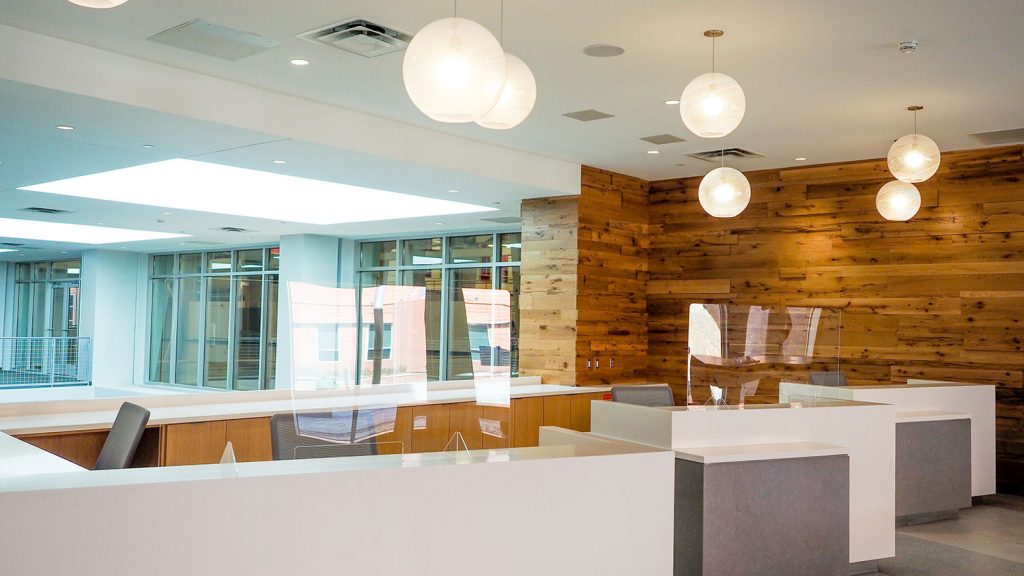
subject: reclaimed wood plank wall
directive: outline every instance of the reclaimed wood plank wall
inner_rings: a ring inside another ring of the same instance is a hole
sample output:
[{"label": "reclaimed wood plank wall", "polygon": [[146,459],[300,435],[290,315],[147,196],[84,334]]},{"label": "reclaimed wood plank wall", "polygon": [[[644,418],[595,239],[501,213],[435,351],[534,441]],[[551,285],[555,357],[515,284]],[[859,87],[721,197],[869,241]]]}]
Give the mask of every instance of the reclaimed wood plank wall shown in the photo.
[{"label": "reclaimed wood plank wall", "polygon": [[[874,207],[875,192],[890,178],[884,159],[746,173],[753,189],[751,203],[740,217],[716,220],[703,213],[696,198],[700,177],[650,183],[648,315],[648,380],[670,382],[681,397],[685,386],[687,343],[687,305],[692,302],[842,307],[841,364],[851,384],[898,383],[914,377],[997,384],[997,440],[1003,478],[1014,462],[1024,460],[1024,196],[1022,146],[945,153],[938,174],[921,185],[922,210],[907,223],[885,221]],[[1021,479],[1021,468],[1011,476]]]},{"label": "reclaimed wood plank wall", "polygon": [[576,372],[578,385],[594,385],[644,381],[647,366],[647,311],[646,286],[648,279],[648,182],[641,179],[583,166],[581,193],[579,200],[578,275],[579,273]]}]

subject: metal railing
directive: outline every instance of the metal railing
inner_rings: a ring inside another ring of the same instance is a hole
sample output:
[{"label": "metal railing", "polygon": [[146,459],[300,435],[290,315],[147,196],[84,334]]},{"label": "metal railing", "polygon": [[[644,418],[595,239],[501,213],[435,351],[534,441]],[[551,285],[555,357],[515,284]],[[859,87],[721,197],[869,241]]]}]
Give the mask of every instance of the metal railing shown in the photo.
[{"label": "metal railing", "polygon": [[84,337],[0,337],[0,388],[53,387],[54,386],[91,385],[91,339]]}]

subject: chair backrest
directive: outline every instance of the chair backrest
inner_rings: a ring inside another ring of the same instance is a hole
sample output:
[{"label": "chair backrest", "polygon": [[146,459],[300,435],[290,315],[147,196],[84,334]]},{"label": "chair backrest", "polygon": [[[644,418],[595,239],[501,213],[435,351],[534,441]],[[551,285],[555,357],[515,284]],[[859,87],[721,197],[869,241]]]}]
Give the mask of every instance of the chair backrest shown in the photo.
[{"label": "chair backrest", "polygon": [[612,386],[611,391],[612,401],[654,407],[671,406],[675,405],[671,387],[667,384],[651,384],[649,385],[620,385]]},{"label": "chair backrest", "polygon": [[332,412],[275,414],[271,419],[272,454],[274,460],[282,460],[352,456],[377,455],[376,441],[372,438],[364,441],[358,441],[357,427],[358,411],[352,411],[339,418],[337,413]]},{"label": "chair backrest", "polygon": [[140,442],[150,415],[150,411],[135,404],[125,402],[121,406],[101,450],[94,469],[99,470],[121,469],[126,468],[130,465]]},{"label": "chair backrest", "polygon": [[846,382],[844,374],[841,372],[812,372],[810,375],[811,384],[821,386],[831,386],[835,387],[842,386],[846,386]]}]

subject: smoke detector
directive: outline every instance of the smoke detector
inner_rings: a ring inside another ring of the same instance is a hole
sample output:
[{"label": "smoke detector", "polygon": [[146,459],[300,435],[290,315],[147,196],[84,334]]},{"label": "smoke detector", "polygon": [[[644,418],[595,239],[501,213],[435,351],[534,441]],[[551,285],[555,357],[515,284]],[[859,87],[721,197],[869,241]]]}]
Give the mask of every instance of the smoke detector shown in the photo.
[{"label": "smoke detector", "polygon": [[900,41],[897,45],[899,52],[903,54],[909,54],[913,53],[917,50],[918,46],[918,42],[915,40],[906,40],[904,41]]}]

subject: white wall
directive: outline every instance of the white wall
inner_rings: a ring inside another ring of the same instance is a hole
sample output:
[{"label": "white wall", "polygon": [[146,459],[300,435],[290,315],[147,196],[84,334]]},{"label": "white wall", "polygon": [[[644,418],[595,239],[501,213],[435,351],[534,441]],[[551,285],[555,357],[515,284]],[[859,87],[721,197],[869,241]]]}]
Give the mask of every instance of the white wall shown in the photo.
[{"label": "white wall", "polygon": [[147,255],[132,252],[104,250],[87,250],[82,253],[80,326],[80,335],[92,338],[92,379],[94,384],[102,386],[121,386],[143,383],[136,380],[137,350],[145,347],[145,318],[147,313],[146,302],[139,299],[140,285],[145,283]]},{"label": "white wall", "polygon": [[333,287],[338,286],[339,276],[340,240],[336,237],[313,235],[283,235],[280,240],[281,253],[279,279],[278,334],[276,388],[290,388],[292,371],[291,354],[291,317],[288,282],[303,282]]}]

